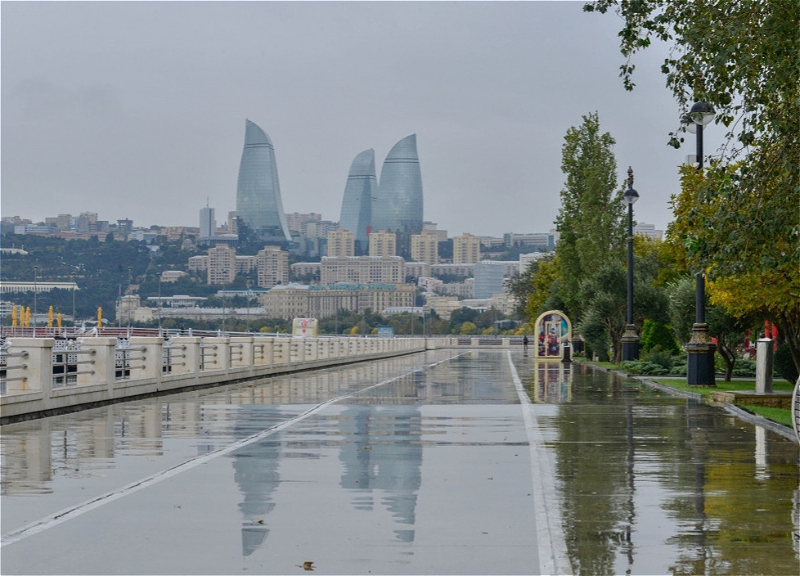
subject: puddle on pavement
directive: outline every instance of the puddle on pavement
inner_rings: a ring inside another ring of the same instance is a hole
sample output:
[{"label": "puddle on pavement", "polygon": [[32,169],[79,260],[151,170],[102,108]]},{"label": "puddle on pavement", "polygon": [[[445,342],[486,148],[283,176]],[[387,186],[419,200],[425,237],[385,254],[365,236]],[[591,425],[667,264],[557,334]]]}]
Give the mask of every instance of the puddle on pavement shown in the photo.
[{"label": "puddle on pavement", "polygon": [[[670,396],[637,383],[577,364],[537,364],[517,352],[514,360],[532,402],[549,405],[537,418],[552,454],[568,551],[575,574],[798,574],[800,563],[800,506],[798,446],[784,438],[738,420],[722,410]],[[324,446],[334,449],[343,470],[340,487],[352,494],[353,509],[383,508],[392,514],[396,541],[412,543],[416,492],[420,482],[421,437],[432,446],[438,442],[438,430],[448,429],[466,445],[472,442],[466,420],[460,429],[458,405],[478,404],[497,407],[499,446],[513,446],[504,438],[502,408],[518,403],[504,352],[469,353],[423,372],[423,361],[407,358],[275,379],[118,405],[2,428],[2,496],[38,496],[78,490],[77,482],[114,474],[121,485],[123,472],[137,478],[254,434],[331,398],[355,393],[365,384],[395,379],[391,385],[369,390],[342,403],[328,423],[322,415],[295,430],[296,437],[315,424],[320,444],[282,442],[278,435],[235,453],[233,475],[239,490],[243,554],[249,554],[263,545],[270,528],[262,522],[272,509],[279,449],[284,459],[315,459]],[[415,407],[439,405],[446,420],[422,418]],[[453,350],[427,356],[425,363],[454,356]],[[352,434],[364,441],[340,446],[341,437]]]},{"label": "puddle on pavement", "polygon": [[562,516],[569,555],[575,574],[798,574],[800,570],[800,503],[798,446],[787,439],[737,419],[721,409],[663,394],[632,379],[625,379],[582,365],[535,365],[524,363],[526,385],[532,400],[555,405],[550,417],[539,417],[539,424],[551,428],[548,445],[554,452],[557,481],[562,497]]}]

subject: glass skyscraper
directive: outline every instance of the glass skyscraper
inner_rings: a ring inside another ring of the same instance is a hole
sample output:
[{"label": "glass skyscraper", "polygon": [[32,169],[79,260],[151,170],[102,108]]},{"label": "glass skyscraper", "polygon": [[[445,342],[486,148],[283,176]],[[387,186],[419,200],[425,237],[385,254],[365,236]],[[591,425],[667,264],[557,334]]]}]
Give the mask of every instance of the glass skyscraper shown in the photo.
[{"label": "glass skyscraper", "polygon": [[372,222],[372,203],[378,188],[375,168],[374,149],[369,149],[358,154],[353,161],[350,168],[345,188],[340,217],[340,227],[354,233],[358,253],[366,253],[368,242],[368,236]]},{"label": "glass skyscraper", "polygon": [[291,241],[285,215],[283,210],[273,144],[267,134],[252,121],[246,119],[246,129],[244,146],[240,164],[237,187],[236,208],[237,214],[247,226],[253,230],[262,240],[283,241]]},{"label": "glass skyscraper", "polygon": [[372,210],[373,230],[387,230],[407,236],[420,233],[423,226],[423,197],[422,182],[416,143],[416,135],[413,134],[402,139],[391,149],[383,164],[377,196],[373,203]]}]

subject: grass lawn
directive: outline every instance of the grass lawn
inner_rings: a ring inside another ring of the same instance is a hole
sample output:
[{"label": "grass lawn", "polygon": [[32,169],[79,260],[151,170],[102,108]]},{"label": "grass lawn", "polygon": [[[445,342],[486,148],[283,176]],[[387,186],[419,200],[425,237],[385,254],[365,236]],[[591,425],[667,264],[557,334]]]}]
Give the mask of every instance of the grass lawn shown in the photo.
[{"label": "grass lawn", "polygon": [[[713,391],[755,391],[755,380],[734,380],[730,382],[726,382],[720,379],[716,379],[716,387],[690,386],[686,385],[686,377],[678,378],[672,378],[657,376],[650,376],[648,378],[657,382],[685,391],[695,392],[707,397]],[[794,388],[793,384],[783,380],[776,380],[773,383],[773,391],[786,391],[791,392]]]},{"label": "grass lawn", "polygon": [[[735,380],[728,382],[716,379],[716,387],[709,387],[687,386],[685,378],[649,377],[654,381],[680,390],[698,393],[705,397],[709,396],[714,391],[755,391],[755,380]],[[778,423],[791,427],[791,409],[785,409],[753,405],[743,404],[740,407]],[[793,391],[793,384],[786,381],[773,381],[773,391]]]},{"label": "grass lawn", "polygon": [[746,404],[742,404],[740,407],[773,421],[792,428],[792,423],[791,410],[778,408]]},{"label": "grass lawn", "polygon": [[[680,377],[649,376],[646,378],[670,387],[684,391],[697,393],[704,397],[708,397],[713,391],[755,391],[755,379],[741,380],[734,380],[730,382],[726,382],[720,378],[716,378],[716,387],[690,386],[686,385],[686,376]],[[780,424],[791,427],[792,423],[791,409],[785,409],[746,404],[742,404],[740,407]],[[773,380],[773,391],[791,392],[794,388],[794,384],[784,380]],[[621,366],[610,362],[590,362],[610,370],[621,370]]]}]

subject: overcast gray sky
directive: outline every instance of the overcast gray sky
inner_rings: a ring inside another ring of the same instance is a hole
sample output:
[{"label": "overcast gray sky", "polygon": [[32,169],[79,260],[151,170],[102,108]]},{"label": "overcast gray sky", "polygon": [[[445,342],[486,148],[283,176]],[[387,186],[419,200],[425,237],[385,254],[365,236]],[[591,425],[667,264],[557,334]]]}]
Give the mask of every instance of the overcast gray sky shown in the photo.
[{"label": "overcast gray sky", "polygon": [[[658,66],[668,50],[663,45],[637,58],[637,89],[626,93],[619,78],[618,16],[582,13],[582,2],[6,2],[2,3],[2,216],[25,216],[36,221],[62,213],[97,212],[101,220],[133,219],[135,225],[198,225],[198,214],[208,198],[220,221],[234,205],[246,117],[260,125],[273,139],[285,212],[319,212],[328,220],[338,220],[349,165],[358,152],[374,147],[378,172],[389,149],[401,138],[416,132],[424,190],[424,217],[450,232],[498,236],[506,232],[538,232],[552,229],[564,180],[560,167],[562,141],[568,127],[580,125],[582,115],[598,111],[602,128],[615,138],[619,181],[632,164],[641,198],[635,207],[636,219],[663,228],[672,219],[667,200],[678,188],[677,167],[694,144],[677,151],[666,146],[667,134],[678,126],[679,111],[664,85]],[[707,151],[716,142],[708,129]]]}]

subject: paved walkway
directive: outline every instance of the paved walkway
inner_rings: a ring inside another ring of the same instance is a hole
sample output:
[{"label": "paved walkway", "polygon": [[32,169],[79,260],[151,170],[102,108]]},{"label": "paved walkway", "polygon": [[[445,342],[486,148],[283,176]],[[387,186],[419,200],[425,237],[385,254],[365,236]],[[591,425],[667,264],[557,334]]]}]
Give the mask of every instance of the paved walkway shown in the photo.
[{"label": "paved walkway", "polygon": [[310,567],[321,573],[481,574],[498,573],[566,573],[569,568],[558,523],[550,524],[546,513],[537,514],[550,477],[546,458],[537,457],[530,411],[520,406],[521,383],[514,376],[508,353],[442,351],[343,369],[275,378],[261,383],[132,403],[6,427],[3,436],[3,573],[114,574],[302,573]]},{"label": "paved walkway", "polygon": [[297,574],[313,571],[324,574],[731,574],[796,574],[800,559],[800,475],[795,443],[716,409],[579,365],[537,364],[522,351],[442,351],[130,403],[2,427],[2,551],[0,571],[5,574]]}]

